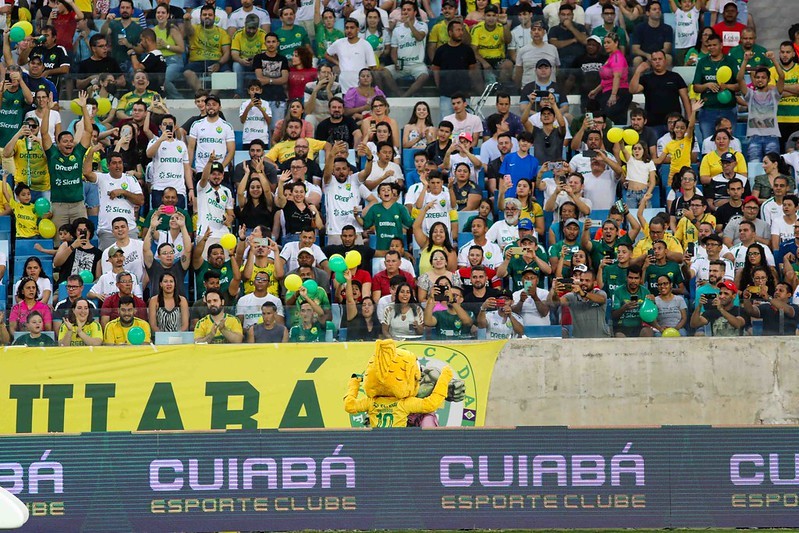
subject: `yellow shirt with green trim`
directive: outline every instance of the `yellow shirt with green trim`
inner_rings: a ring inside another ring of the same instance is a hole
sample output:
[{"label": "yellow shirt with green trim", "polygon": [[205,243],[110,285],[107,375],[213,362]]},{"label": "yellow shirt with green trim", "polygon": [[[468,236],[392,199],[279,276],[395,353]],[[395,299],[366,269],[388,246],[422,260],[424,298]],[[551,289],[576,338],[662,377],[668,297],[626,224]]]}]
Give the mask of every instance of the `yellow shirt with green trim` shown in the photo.
[{"label": "yellow shirt with green trim", "polygon": [[38,224],[38,217],[35,212],[33,203],[25,204],[20,203],[15,199],[11,199],[10,204],[16,220],[16,235],[20,238],[26,238],[39,237]]},{"label": "yellow shirt with green trim", "polygon": [[[778,107],[777,115],[778,123],[799,123],[799,96],[795,95],[789,95],[786,93],[781,98]],[[799,64],[795,63],[791,69],[783,71],[785,78],[784,85],[794,85],[799,84]],[[771,67],[769,71],[771,75],[770,80],[770,85],[776,86],[777,74],[776,67]]]},{"label": "yellow shirt with green trim", "polygon": [[493,59],[501,59],[506,57],[505,51],[504,28],[501,24],[497,24],[493,30],[488,30],[485,25],[485,22],[480,22],[471,29],[471,44],[476,47],[481,56],[486,60]]},{"label": "yellow shirt with green trim", "polygon": [[200,61],[217,61],[222,57],[223,53],[222,48],[231,44],[230,37],[225,30],[218,26],[214,26],[209,29],[205,29],[200,25],[193,25],[193,32],[189,40],[189,61],[195,62]]},{"label": "yellow shirt with green trim", "polygon": [[250,38],[243,29],[238,30],[234,35],[231,44],[231,51],[238,51],[242,59],[250,59],[259,53],[266,50],[265,43],[266,32],[259,28],[254,36]]},{"label": "yellow shirt with green trim", "polygon": [[[196,325],[194,331],[194,339],[197,341],[209,335],[215,324],[211,315],[207,315],[199,320]],[[242,334],[243,334],[243,329],[241,324],[236,317],[228,314],[224,314],[223,322],[225,329]],[[221,332],[217,333],[210,343],[213,344],[220,344],[227,343],[227,340]]]},{"label": "yellow shirt with green trim", "polygon": [[[714,176],[722,173],[721,156],[714,150],[703,157],[700,166],[700,176]],[[741,152],[737,152],[733,150],[728,150],[735,155],[737,163],[736,166],[736,172],[745,176],[748,174],[746,161],[744,156]]]},{"label": "yellow shirt with green trim", "polygon": [[30,186],[32,191],[42,192],[50,190],[50,176],[45,153],[41,143],[37,141],[32,141],[30,150],[28,150],[26,139],[18,139],[15,145],[13,157],[15,171],[14,178],[14,182],[23,182]]},{"label": "yellow shirt with green trim", "polygon": [[104,344],[125,345],[131,344],[128,340],[128,332],[134,327],[139,327],[143,329],[145,333],[145,343],[149,343],[152,338],[151,330],[149,323],[141,319],[134,317],[132,324],[127,327],[123,326],[120,318],[112,320],[106,325],[104,336]]},{"label": "yellow shirt with green trim", "polygon": [[[645,237],[637,242],[634,248],[632,257],[636,258],[647,253],[653,246],[653,242],[650,236],[648,223],[641,229]],[[668,251],[679,253],[684,253],[683,249],[679,241],[671,233],[665,233],[663,239],[667,246]]]},{"label": "yellow shirt with green trim", "polygon": [[677,224],[674,236],[680,243],[685,250],[688,244],[693,242],[697,242],[699,238],[698,229],[698,225],[705,222],[712,224],[715,229],[717,221],[716,220],[715,216],[709,213],[705,213],[698,222],[695,223],[691,221],[686,217],[681,217]]},{"label": "yellow shirt with green trim", "polygon": [[[276,144],[267,152],[266,157],[272,161],[276,161],[281,164],[295,157],[295,153],[294,149],[296,140],[287,140]],[[314,159],[317,153],[325,148],[326,141],[310,138],[306,138],[309,144],[309,148],[308,159]]]},{"label": "yellow shirt with green trim", "polygon": [[[91,321],[93,322],[84,325],[81,329],[87,336],[98,339],[103,339],[103,331],[100,323],[96,321]],[[58,332],[58,341],[62,340],[67,334],[69,330],[66,323],[62,323]],[[70,346],[85,346],[84,341],[75,333],[73,333],[71,343],[70,341]]]},{"label": "yellow shirt with green trim", "polygon": [[117,109],[125,112],[126,115],[130,116],[132,112],[132,106],[141,99],[148,107],[152,104],[154,98],[158,93],[148,90],[146,90],[141,96],[132,91],[125,94],[120,98]]}]

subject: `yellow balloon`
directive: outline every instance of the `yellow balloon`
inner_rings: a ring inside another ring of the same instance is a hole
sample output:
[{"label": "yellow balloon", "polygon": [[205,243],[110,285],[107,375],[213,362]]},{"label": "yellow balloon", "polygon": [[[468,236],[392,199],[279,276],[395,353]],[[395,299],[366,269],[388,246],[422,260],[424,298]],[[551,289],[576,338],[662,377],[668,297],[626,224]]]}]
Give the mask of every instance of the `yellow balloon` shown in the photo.
[{"label": "yellow balloon", "polygon": [[345,256],[345,263],[349,269],[355,268],[361,264],[362,258],[360,253],[356,250],[352,250],[347,252]]},{"label": "yellow balloon", "polygon": [[24,20],[20,20],[20,21],[16,23],[12,26],[12,30],[15,27],[20,27],[24,32],[26,37],[31,35],[33,31],[33,25],[29,22]]},{"label": "yellow balloon", "polygon": [[292,292],[296,292],[302,285],[302,278],[295,274],[291,274],[286,277],[284,281],[284,285],[287,290]]},{"label": "yellow balloon", "polygon": [[75,114],[79,116],[82,116],[82,109],[77,100],[72,100],[70,103],[70,110]]},{"label": "yellow balloon", "polygon": [[28,21],[32,20],[31,14],[29,9],[25,8],[19,8],[18,13],[18,17],[20,21]]},{"label": "yellow balloon", "polygon": [[38,225],[38,229],[41,236],[48,239],[54,237],[56,233],[56,228],[54,224],[51,220],[47,219],[41,219]]},{"label": "yellow balloon", "polygon": [[717,71],[716,75],[716,79],[717,83],[725,83],[729,82],[732,77],[732,71],[730,67],[726,66],[721,66]]},{"label": "yellow balloon", "polygon": [[105,116],[110,112],[111,108],[111,101],[107,98],[97,98],[98,107],[97,112],[97,116]]},{"label": "yellow balloon", "polygon": [[607,139],[612,143],[617,143],[621,141],[625,132],[620,128],[614,127],[609,130],[607,134]]},{"label": "yellow balloon", "polygon": [[220,239],[220,244],[223,248],[227,250],[231,250],[235,248],[237,243],[237,239],[235,235],[229,233],[225,235]]},{"label": "yellow balloon", "polygon": [[623,136],[624,142],[628,145],[632,145],[636,144],[639,140],[639,135],[634,129],[628,129],[623,132]]}]

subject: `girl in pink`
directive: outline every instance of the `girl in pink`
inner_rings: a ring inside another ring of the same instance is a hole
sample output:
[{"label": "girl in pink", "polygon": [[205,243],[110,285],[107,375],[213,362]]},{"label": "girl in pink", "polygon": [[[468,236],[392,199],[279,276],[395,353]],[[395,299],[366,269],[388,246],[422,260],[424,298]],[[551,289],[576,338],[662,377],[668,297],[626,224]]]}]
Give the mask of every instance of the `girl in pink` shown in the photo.
[{"label": "girl in pink", "polygon": [[606,116],[610,118],[614,124],[628,124],[627,111],[633,98],[628,89],[629,67],[624,55],[620,50],[618,36],[611,32],[604,37],[604,48],[609,57],[605,63],[600,69],[600,85],[588,93],[590,99],[596,99],[598,104],[597,109],[603,109]]}]

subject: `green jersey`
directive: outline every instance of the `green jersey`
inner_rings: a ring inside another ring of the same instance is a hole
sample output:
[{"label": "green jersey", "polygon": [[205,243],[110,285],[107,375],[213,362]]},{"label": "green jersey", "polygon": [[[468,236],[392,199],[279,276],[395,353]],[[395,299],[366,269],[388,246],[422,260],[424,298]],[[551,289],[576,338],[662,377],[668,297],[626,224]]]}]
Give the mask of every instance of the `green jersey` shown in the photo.
[{"label": "green jersey", "polygon": [[645,283],[652,295],[658,296],[659,292],[657,285],[657,278],[665,274],[672,281],[673,287],[677,287],[679,284],[684,282],[684,280],[681,269],[678,263],[671,261],[667,261],[665,265],[650,265],[645,272]]},{"label": "green jersey", "polygon": [[[774,64],[765,55],[767,51],[763,46],[754,43],[752,51],[755,55],[750,59],[749,64],[750,70],[762,66],[770,68]],[[739,45],[729,50],[728,57],[729,57],[734,59],[739,69],[742,65],[745,51],[741,45]]]},{"label": "green jersey", "polygon": [[549,247],[548,254],[550,258],[559,258],[562,249],[565,245],[568,249],[564,258],[564,264],[570,262],[572,257],[573,253],[579,250],[580,248],[579,244],[576,242],[569,244],[562,240],[557,242]]},{"label": "green jersey", "polygon": [[[318,287],[315,294],[308,294],[310,300],[312,300],[324,310],[328,310],[331,306],[327,293],[322,287]],[[302,304],[305,300],[302,296],[298,296],[295,301],[295,306],[294,310],[290,312],[287,322],[293,325],[300,325],[300,309]],[[286,291],[286,300],[290,299],[295,293],[291,291]]]},{"label": "green jersey", "polygon": [[630,302],[633,295],[637,296],[639,305],[626,310],[616,322],[616,325],[627,328],[638,327],[642,327],[642,321],[640,317],[640,306],[648,294],[646,289],[643,285],[639,286],[637,292],[633,294],[629,292],[626,282],[616,289],[613,294],[612,310],[619,310],[624,304]]},{"label": "green jersey", "polygon": [[[514,292],[523,288],[524,284],[522,278],[523,271],[532,269],[537,273],[539,280],[538,286],[544,289],[544,284],[546,276],[542,275],[540,267],[534,259],[528,263],[525,259],[523,255],[512,255],[508,265],[508,275],[512,278],[511,291]],[[536,256],[545,262],[548,262],[548,257],[546,252],[541,245],[536,249]]]},{"label": "green jersey", "polygon": [[372,206],[366,213],[363,219],[363,224],[364,228],[369,228],[374,226],[377,239],[376,250],[388,250],[392,239],[396,237],[404,239],[405,235],[404,229],[412,226],[413,220],[405,207],[394,201],[388,208],[384,207],[382,203],[378,203]]},{"label": "green jersey", "polygon": [[48,167],[51,178],[51,202],[71,203],[84,201],[83,186],[83,176],[82,167],[87,148],[77,142],[71,155],[63,155],[55,144],[46,150]]},{"label": "green jersey", "polygon": [[600,263],[605,256],[606,252],[613,252],[609,254],[611,258],[617,258],[617,249],[619,244],[628,244],[632,248],[633,243],[627,235],[625,235],[617,238],[613,244],[609,245],[602,239],[592,241],[592,247],[590,255],[593,265],[597,268]]},{"label": "green jersey", "polygon": [[117,61],[120,65],[131,60],[127,54],[128,48],[119,44],[120,38],[125,37],[128,43],[135,46],[139,44],[142,28],[135,19],[125,28],[119,18],[108,22],[110,32],[108,43],[110,56]]},{"label": "green jersey", "polygon": [[303,46],[311,46],[306,30],[302,27],[296,24],[289,30],[283,27],[272,31],[277,35],[280,42],[278,52],[285,57],[290,58],[293,54],[294,50]]},{"label": "green jersey", "polygon": [[450,313],[447,311],[435,311],[433,315],[436,319],[437,323],[435,327],[434,338],[439,339],[463,338],[471,333],[469,328],[464,328],[464,324],[458,315]]},{"label": "green jersey", "polygon": [[337,40],[345,37],[344,33],[341,30],[334,28],[328,31],[321,23],[316,25],[315,30],[315,52],[317,58],[322,59],[325,57],[326,50]]},{"label": "green jersey", "polygon": [[27,107],[24,98],[22,90],[18,89],[16,92],[4,91],[2,97],[2,106],[0,109],[0,145],[4,147],[19,130]]},{"label": "green jersey", "polygon": [[[736,60],[726,54],[720,61],[713,61],[709,55],[698,60],[693,81],[694,84],[717,83],[716,74],[719,68],[723,66],[728,66],[732,71],[732,79],[726,83],[734,83],[738,70]],[[735,98],[732,98],[730,102],[725,104],[720,103],[718,99],[718,94],[708,90],[702,93],[701,96],[705,100],[704,109],[730,109],[736,106]]]},{"label": "green jersey", "polygon": [[306,329],[300,325],[296,325],[291,327],[289,335],[289,342],[320,342],[324,341],[325,331],[324,326],[318,322],[314,322],[310,328]]},{"label": "green jersey", "polygon": [[232,264],[230,260],[225,261],[221,267],[222,268],[214,268],[206,259],[198,270],[197,270],[195,278],[195,287],[197,295],[204,295],[205,289],[203,284],[204,276],[207,271],[212,271],[218,273],[220,276],[220,291],[224,295],[228,294],[229,286],[234,274]]},{"label": "green jersey", "polygon": [[616,263],[604,266],[602,271],[603,289],[606,293],[613,295],[617,288],[626,284],[628,267],[622,267]]},{"label": "green jersey", "polygon": [[47,347],[58,346],[57,342],[47,335],[42,334],[34,340],[29,333],[17,338],[13,343],[14,346],[41,347]]}]

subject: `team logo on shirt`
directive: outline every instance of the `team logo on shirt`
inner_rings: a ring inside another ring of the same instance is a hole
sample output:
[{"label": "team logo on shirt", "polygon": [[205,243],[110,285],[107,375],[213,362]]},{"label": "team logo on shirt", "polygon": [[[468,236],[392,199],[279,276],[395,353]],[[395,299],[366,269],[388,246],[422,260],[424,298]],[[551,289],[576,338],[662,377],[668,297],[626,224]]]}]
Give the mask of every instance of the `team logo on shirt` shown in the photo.
[{"label": "team logo on shirt", "polygon": [[318,330],[318,328],[314,326],[314,327],[311,328],[310,332],[315,335],[317,334]]},{"label": "team logo on shirt", "polygon": [[447,202],[443,199],[439,201],[440,205],[443,207],[445,207],[446,203]]},{"label": "team logo on shirt", "polygon": [[348,191],[352,190],[351,189],[351,185],[352,184],[349,183],[345,184],[345,189]]},{"label": "team logo on shirt", "polygon": [[226,202],[227,198],[227,197],[224,193],[221,197],[222,202]]},{"label": "team logo on shirt", "polygon": [[396,220],[398,220],[400,218],[398,214],[397,216],[395,213],[394,218]]},{"label": "team logo on shirt", "polygon": [[51,54],[50,56],[50,60],[54,60],[56,59],[56,55],[55,54]]},{"label": "team logo on shirt", "polygon": [[184,248],[182,244],[181,246],[180,244],[176,246],[176,248],[178,252],[182,252]]},{"label": "team logo on shirt", "polygon": [[490,260],[493,256],[493,253],[491,252],[486,252],[485,254],[485,258]]},{"label": "team logo on shirt", "polygon": [[181,146],[178,146],[177,149],[178,153],[182,153],[182,151],[183,151]]},{"label": "team logo on shirt", "polygon": [[76,161],[76,157],[74,155],[70,155],[68,159],[71,163],[72,162]]},{"label": "team logo on shirt", "polygon": [[123,190],[127,190],[128,188],[128,184],[123,182],[121,185],[121,187]]},{"label": "team logo on shirt", "polygon": [[222,133],[223,130],[222,130],[221,126],[217,126],[216,131],[218,133]]}]

